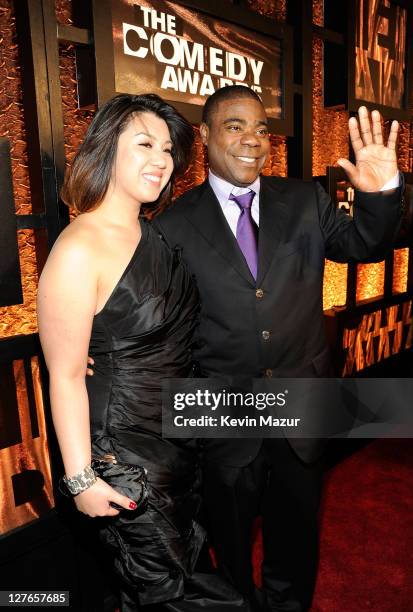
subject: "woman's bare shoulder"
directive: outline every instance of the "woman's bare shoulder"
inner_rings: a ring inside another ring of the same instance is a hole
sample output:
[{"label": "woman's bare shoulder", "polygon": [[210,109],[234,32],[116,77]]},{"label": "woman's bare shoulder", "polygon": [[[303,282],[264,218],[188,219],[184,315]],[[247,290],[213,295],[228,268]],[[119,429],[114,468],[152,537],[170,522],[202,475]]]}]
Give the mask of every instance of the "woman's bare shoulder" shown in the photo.
[{"label": "woman's bare shoulder", "polygon": [[100,241],[100,234],[98,229],[94,223],[85,218],[81,215],[68,225],[61,233],[52,248],[43,271],[42,276],[60,269],[69,267],[78,269],[86,267],[93,273],[95,266],[94,264],[98,257]]}]

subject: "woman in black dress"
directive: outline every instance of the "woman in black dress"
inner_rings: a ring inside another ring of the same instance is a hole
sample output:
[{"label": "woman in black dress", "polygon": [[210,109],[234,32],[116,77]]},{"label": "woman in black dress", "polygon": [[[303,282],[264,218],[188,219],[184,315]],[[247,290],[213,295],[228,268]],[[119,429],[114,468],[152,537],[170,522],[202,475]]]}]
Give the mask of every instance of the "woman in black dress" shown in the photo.
[{"label": "woman in black dress", "polygon": [[[199,504],[199,468],[194,445],[189,441],[169,441],[161,437],[161,379],[191,375],[191,344],[198,311],[198,295],[191,278],[177,253],[170,250],[142,216],[143,208],[162,210],[171,195],[171,176],[184,171],[189,160],[193,136],[191,125],[172,107],[153,95],[138,96],[118,95],[103,106],[96,115],[68,173],[62,193],[64,200],[81,214],[62,232],[51,252],[39,282],[38,303],[39,332],[50,375],[50,392],[53,419],[69,484],[76,493],[74,500],[78,509],[90,517],[101,517],[100,537],[113,556],[115,569],[121,578],[122,612],[140,609],[183,612],[247,610],[240,596],[216,576],[193,571],[205,536],[195,520]],[[130,496],[123,495],[93,473],[90,467],[92,455],[113,454],[118,461],[143,466],[148,470],[149,506],[143,514]],[[94,376],[85,381],[85,364],[89,353],[94,359]]]}]

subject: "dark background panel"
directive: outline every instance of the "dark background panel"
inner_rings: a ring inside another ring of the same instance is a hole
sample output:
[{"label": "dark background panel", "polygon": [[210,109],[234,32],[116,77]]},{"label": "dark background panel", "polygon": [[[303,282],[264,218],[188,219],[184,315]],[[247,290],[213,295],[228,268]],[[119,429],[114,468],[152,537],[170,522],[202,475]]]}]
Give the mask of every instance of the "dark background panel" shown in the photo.
[{"label": "dark background panel", "polygon": [[0,137],[0,243],[1,247],[0,268],[0,306],[6,306],[23,303],[23,298],[17,236],[17,227],[15,215],[15,210],[11,169],[10,150],[10,146],[8,138]]}]

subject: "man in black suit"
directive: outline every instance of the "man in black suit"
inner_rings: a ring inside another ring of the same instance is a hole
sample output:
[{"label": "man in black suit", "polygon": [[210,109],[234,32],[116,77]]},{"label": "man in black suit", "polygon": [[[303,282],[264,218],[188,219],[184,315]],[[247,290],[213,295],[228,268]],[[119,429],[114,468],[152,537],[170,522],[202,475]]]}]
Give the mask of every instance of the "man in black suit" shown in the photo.
[{"label": "man in black suit", "polygon": [[[182,256],[197,280],[202,306],[195,358],[204,377],[322,377],[328,375],[330,363],[323,320],[322,297],[324,257],[341,262],[381,257],[392,243],[401,214],[401,198],[395,149],[398,123],[393,122],[387,146],[383,145],[380,116],[373,111],[371,124],[366,108],[359,109],[359,122],[353,117],[348,124],[357,165],[339,159],[356,189],[354,219],[337,210],[324,190],[316,183],[259,175],[270,151],[266,114],[258,96],[246,87],[234,86],[218,90],[205,104],[200,132],[208,151],[210,173],[206,182],[182,195],[171,208],[155,219],[154,224],[170,246],[182,248]],[[263,610],[301,612],[310,609],[317,568],[317,513],[320,497],[322,470],[319,444],[314,440],[210,440],[204,444],[204,492],[210,530],[220,568],[241,592],[254,599],[251,562],[251,533],[253,520],[260,512],[263,517],[264,556],[263,568]]]}]

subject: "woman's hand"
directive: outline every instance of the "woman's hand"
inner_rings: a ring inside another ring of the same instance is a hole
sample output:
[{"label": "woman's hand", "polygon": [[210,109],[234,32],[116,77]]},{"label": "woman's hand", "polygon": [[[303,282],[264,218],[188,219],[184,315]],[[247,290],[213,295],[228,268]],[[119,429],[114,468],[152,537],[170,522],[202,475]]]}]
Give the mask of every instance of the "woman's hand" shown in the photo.
[{"label": "woman's hand", "polygon": [[118,510],[109,505],[111,501],[125,509],[130,510],[135,510],[137,505],[134,501],[118,492],[98,476],[97,480],[91,487],[75,496],[74,499],[77,509],[83,513],[91,517],[106,516],[115,516],[119,514]]}]

